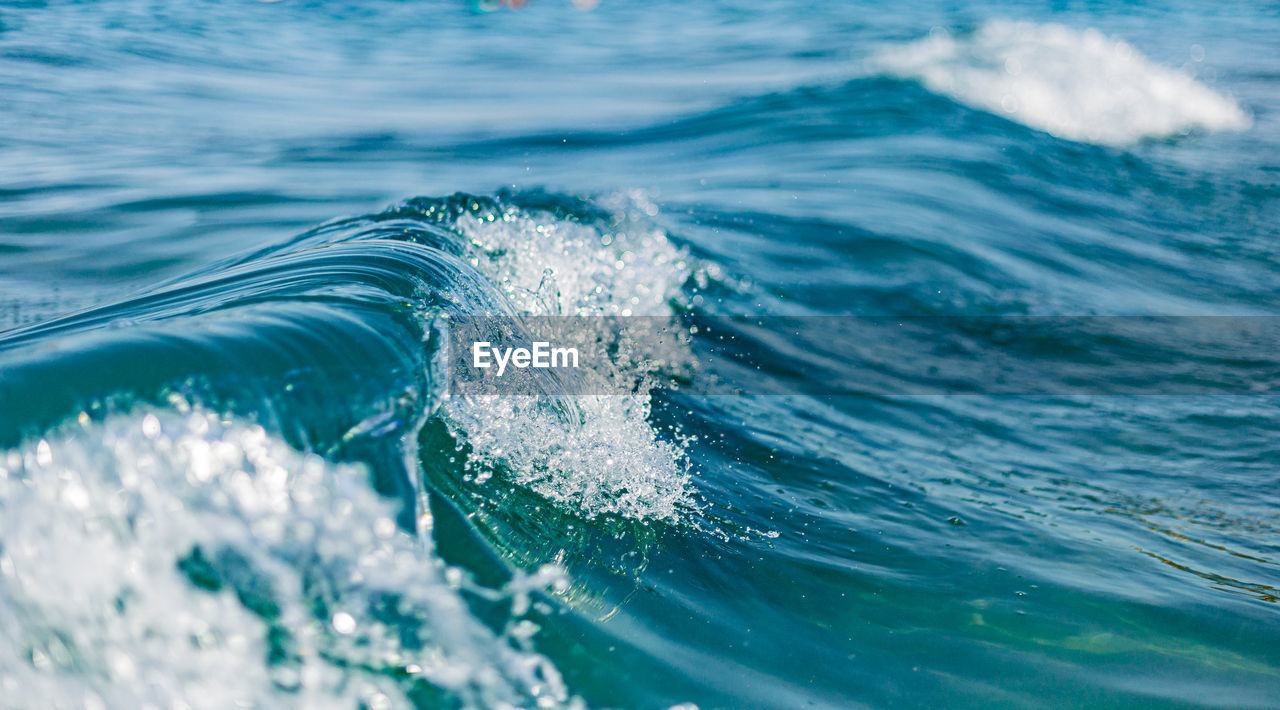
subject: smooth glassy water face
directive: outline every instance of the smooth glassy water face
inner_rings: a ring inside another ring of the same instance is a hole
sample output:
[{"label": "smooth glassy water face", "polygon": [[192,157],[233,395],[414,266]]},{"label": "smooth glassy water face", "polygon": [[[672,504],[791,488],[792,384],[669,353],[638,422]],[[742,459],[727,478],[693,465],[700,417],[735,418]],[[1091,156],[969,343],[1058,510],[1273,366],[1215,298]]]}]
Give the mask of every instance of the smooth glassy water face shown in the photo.
[{"label": "smooth glassy water face", "polygon": [[[1274,323],[1280,288],[1280,11],[1266,3],[619,2],[582,11],[566,0],[532,0],[517,11],[455,2],[0,2],[0,705],[17,708],[994,707],[1280,707],[1280,434]],[[571,373],[531,379],[518,396],[466,394],[450,380],[450,329],[544,337],[569,315],[607,355]],[[1039,381],[1012,378],[1008,362],[1038,363]]]}]

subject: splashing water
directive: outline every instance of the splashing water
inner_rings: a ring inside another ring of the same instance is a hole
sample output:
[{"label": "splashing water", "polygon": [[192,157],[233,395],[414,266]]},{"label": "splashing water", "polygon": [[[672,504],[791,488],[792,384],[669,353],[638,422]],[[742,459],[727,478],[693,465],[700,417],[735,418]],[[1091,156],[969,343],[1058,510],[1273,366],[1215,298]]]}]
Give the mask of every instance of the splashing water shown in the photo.
[{"label": "splashing water", "polygon": [[[258,426],[196,411],[160,410],[111,415],[99,423],[88,420],[4,455],[0,472],[0,686],[8,708],[164,707],[169,708],[392,708],[439,694],[465,707],[575,707],[552,663],[528,648],[529,623],[512,616],[505,629],[496,633],[474,616],[458,591],[464,575],[435,558],[429,546],[396,527],[390,505],[370,489],[365,471],[299,453]],[[526,590],[556,581],[550,570],[512,583],[513,607],[524,607]]]},{"label": "splashing water", "polygon": [[[454,227],[476,250],[470,263],[498,286],[514,309],[523,316],[576,316],[575,327],[599,327],[598,337],[620,346],[615,357],[577,374],[615,391],[620,384],[638,394],[574,396],[568,420],[559,404],[544,397],[477,395],[454,397],[443,414],[454,435],[471,446],[472,481],[484,485],[496,469],[542,496],[590,518],[608,514],[636,520],[676,520],[693,506],[689,468],[681,445],[659,438],[648,422],[650,407],[649,383],[661,364],[681,363],[689,357],[676,337],[661,343],[629,334],[624,320],[609,317],[645,316],[674,319],[673,301],[681,296],[681,287],[695,274],[688,255],[641,218],[656,214],[656,208],[639,193],[614,198],[604,218],[572,220],[543,211],[486,204],[461,216]],[[556,319],[538,319],[541,329],[556,328]]]}]

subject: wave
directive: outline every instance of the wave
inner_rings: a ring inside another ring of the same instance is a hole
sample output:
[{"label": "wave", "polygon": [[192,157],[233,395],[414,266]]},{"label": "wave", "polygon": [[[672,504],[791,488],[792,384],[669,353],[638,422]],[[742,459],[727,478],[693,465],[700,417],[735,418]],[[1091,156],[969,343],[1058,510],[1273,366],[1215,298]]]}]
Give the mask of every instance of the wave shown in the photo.
[{"label": "wave", "polygon": [[[373,215],[335,221],[274,247],[219,263],[139,297],[10,332],[0,338],[0,446],[0,523],[0,683],[15,707],[386,707],[421,705],[574,707],[581,704],[531,642],[530,594],[565,583],[554,568],[504,572],[508,583],[483,588],[436,553],[431,528],[439,498],[502,499],[513,488],[549,502],[565,516],[676,524],[698,511],[683,445],[658,434],[649,420],[649,388],[663,363],[681,358],[681,341],[657,345],[632,342],[617,318],[597,318],[615,357],[570,375],[626,384],[630,395],[563,397],[554,378],[538,381],[528,396],[491,397],[449,392],[446,330],[469,318],[503,317],[532,337],[548,315],[642,315],[671,319],[695,268],[687,254],[647,221],[656,208],[636,194],[595,202],[539,193],[410,200]],[[471,609],[473,603],[506,608],[499,617]]]},{"label": "wave", "polygon": [[884,49],[871,61],[872,67],[891,75],[918,80],[929,90],[1063,138],[1090,143],[1121,145],[1144,139],[1177,136],[1193,131],[1235,131],[1250,128],[1251,118],[1235,101],[1196,81],[1191,75],[1153,63],[1130,45],[1093,29],[1079,30],[1060,25],[994,20],[963,36],[940,32],[909,44]]},{"label": "wave", "polygon": [[[681,357],[675,350],[658,357],[646,348],[615,349],[615,358],[573,376],[629,382],[629,396],[563,398],[550,380],[528,398],[451,396],[440,367],[444,331],[452,319],[498,316],[513,318],[519,328],[536,329],[535,315],[674,315],[672,303],[694,271],[688,256],[644,220],[657,209],[634,194],[596,203],[542,193],[484,198],[464,195],[407,201],[379,214],[333,222],[278,246],[210,267],[146,296],[11,332],[0,343],[7,373],[0,387],[7,400],[32,403],[2,415],[8,431],[40,421],[49,426],[93,396],[105,397],[122,390],[153,392],[194,375],[202,379],[200,399],[215,408],[238,401],[259,417],[266,411],[301,446],[328,452],[354,436],[378,430],[402,432],[424,416],[437,416],[469,451],[472,482],[484,485],[495,472],[583,515],[673,520],[694,506],[688,469],[679,445],[660,439],[648,424],[648,381],[655,365]],[[622,331],[598,335],[629,343]]]}]

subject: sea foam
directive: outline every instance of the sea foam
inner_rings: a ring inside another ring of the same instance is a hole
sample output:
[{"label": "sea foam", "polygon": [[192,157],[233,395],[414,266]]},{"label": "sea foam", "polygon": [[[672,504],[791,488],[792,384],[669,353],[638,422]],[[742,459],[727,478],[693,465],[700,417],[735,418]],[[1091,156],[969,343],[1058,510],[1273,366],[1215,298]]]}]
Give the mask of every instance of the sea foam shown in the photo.
[{"label": "sea foam", "polygon": [[[460,592],[466,576],[440,561],[429,543],[396,527],[392,505],[372,491],[366,471],[298,452],[257,425],[187,408],[131,411],[65,428],[0,455],[0,690],[6,709],[86,708],[412,708],[409,696],[434,697],[448,707],[578,707],[550,662],[527,646],[531,623],[513,615],[500,633],[474,615]],[[513,609],[528,606],[528,589],[559,581],[546,569],[496,593],[510,596]]]},{"label": "sea foam", "polygon": [[1247,130],[1252,119],[1236,102],[1206,86],[1187,74],[1152,62],[1128,44],[1093,29],[1079,30],[1060,25],[997,20],[988,22],[971,34],[957,36],[942,31],[903,46],[887,48],[872,60],[873,68],[895,76],[917,79],[929,90],[1069,140],[1110,145],[1128,144],[1142,139],[1176,136],[1196,130],[1211,131]]}]

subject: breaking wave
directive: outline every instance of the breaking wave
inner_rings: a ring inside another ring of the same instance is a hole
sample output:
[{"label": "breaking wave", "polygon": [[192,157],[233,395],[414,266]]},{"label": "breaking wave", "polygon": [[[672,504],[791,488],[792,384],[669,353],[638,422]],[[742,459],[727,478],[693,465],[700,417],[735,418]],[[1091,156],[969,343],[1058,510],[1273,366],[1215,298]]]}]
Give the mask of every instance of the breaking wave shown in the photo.
[{"label": "breaking wave", "polygon": [[[467,707],[500,707],[503,703],[557,708],[574,704],[552,663],[528,648],[529,625],[514,614],[496,631],[472,616],[461,594],[464,574],[435,558],[429,539],[419,539],[396,526],[394,507],[369,488],[367,471],[302,454],[259,426],[181,405],[174,409],[144,410],[76,423],[6,454],[0,473],[0,615],[3,619],[0,682],[9,708],[165,707],[170,708],[386,708],[408,706],[410,696],[444,691]],[[527,608],[529,589],[554,584],[557,572],[520,578],[502,592],[516,609]]]},{"label": "breaking wave", "polygon": [[1063,138],[1085,142],[1113,145],[1132,143],[1141,139],[1171,137],[1194,131],[1227,131],[1248,129],[1252,119],[1237,103],[1182,72],[1156,64],[1128,44],[1093,29],[1079,30],[1060,25],[998,20],[987,22],[970,34],[953,35],[942,30],[908,45],[887,48],[871,61],[874,67],[889,74],[918,80],[929,90]]},{"label": "breaking wave", "polygon": [[[630,343],[616,324],[596,336],[616,339],[615,357],[571,376],[627,383],[629,395],[561,397],[552,380],[520,397],[451,395],[442,371],[447,330],[463,318],[501,316],[532,332],[547,315],[645,315],[671,318],[686,282],[696,274],[688,256],[646,221],[655,208],[636,194],[601,203],[537,193],[410,200],[378,214],[332,222],[275,247],[209,267],[147,295],[11,332],[0,343],[5,365],[0,397],[12,404],[0,417],[7,454],[0,452],[0,685],[14,707],[399,707],[409,705],[569,707],[579,705],[552,664],[532,647],[531,593],[564,588],[556,567],[507,571],[508,582],[484,588],[437,556],[432,536],[433,496],[499,494],[514,486],[581,518],[676,523],[697,511],[688,463],[679,440],[658,435],[649,421],[649,386],[683,351],[678,339],[661,349]],[[428,423],[448,436],[424,448],[419,436]],[[452,477],[443,492],[427,482],[426,469]],[[472,611],[473,602],[507,609],[497,617]]]}]

